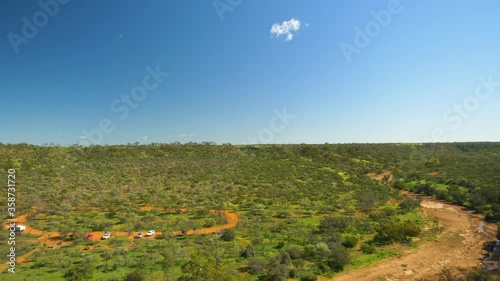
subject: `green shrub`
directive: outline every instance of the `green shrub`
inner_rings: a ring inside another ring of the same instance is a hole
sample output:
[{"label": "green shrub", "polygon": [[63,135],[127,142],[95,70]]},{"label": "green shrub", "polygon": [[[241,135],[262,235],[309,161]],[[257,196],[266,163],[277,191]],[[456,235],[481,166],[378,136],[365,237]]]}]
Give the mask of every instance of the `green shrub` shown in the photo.
[{"label": "green shrub", "polygon": [[287,250],[286,250],[290,256],[291,259],[299,259],[301,258],[303,254],[303,250],[302,250],[298,248],[294,247],[295,248],[291,248]]},{"label": "green shrub", "polygon": [[365,254],[371,254],[375,252],[375,247],[367,243],[363,243],[360,248],[361,251]]},{"label": "green shrub", "polygon": [[253,257],[248,260],[248,264],[249,272],[253,274],[257,274],[261,273],[265,270],[266,266],[266,262],[262,259],[261,258]]},{"label": "green shrub", "polygon": [[236,236],[234,229],[227,229],[223,230],[221,235],[221,239],[225,241],[233,241]]},{"label": "green shrub", "polygon": [[125,280],[128,281],[141,281],[145,280],[146,277],[142,269],[137,269],[126,276]]},{"label": "green shrub", "polygon": [[310,272],[307,272],[303,274],[302,275],[299,280],[302,281],[315,281],[317,280],[317,276],[314,274]]},{"label": "green shrub", "polygon": [[352,248],[356,246],[358,242],[358,238],[356,236],[352,235],[345,235],[342,240],[342,245],[347,248]]}]

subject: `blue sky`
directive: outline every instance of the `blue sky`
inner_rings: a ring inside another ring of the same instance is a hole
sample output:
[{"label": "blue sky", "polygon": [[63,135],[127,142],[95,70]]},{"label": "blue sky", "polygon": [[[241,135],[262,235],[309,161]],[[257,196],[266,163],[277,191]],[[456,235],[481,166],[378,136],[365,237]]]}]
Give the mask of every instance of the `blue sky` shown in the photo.
[{"label": "blue sky", "polygon": [[[242,144],[247,143],[311,143],[457,141],[500,141],[500,38],[495,34],[500,26],[500,3],[496,1],[323,1],[185,1],[71,1],[41,0],[49,7],[45,9],[36,1],[10,1],[0,1],[0,92],[2,103],[0,130],[0,142],[6,143],[113,144],[186,141]],[[122,96],[143,93],[145,79],[150,90],[132,103],[123,102]],[[148,66],[170,75],[156,79],[147,71]],[[350,55],[341,46],[349,46]]]}]

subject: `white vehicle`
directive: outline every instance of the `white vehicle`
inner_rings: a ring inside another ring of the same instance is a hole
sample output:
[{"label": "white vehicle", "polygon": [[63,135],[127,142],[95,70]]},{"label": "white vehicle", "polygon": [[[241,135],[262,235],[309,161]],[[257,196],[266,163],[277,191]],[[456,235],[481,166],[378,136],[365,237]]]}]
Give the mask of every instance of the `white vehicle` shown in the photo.
[{"label": "white vehicle", "polygon": [[101,238],[101,240],[106,240],[110,238],[111,237],[111,233],[110,232],[106,232]]},{"label": "white vehicle", "polygon": [[21,232],[25,230],[26,228],[26,226],[20,225],[17,226],[16,225],[14,230],[17,232]]},{"label": "white vehicle", "polygon": [[143,233],[141,232],[139,232],[136,236],[135,238],[139,239],[143,237]]},{"label": "white vehicle", "polygon": [[153,230],[151,230],[147,232],[146,235],[147,236],[151,236],[155,234],[155,231]]}]

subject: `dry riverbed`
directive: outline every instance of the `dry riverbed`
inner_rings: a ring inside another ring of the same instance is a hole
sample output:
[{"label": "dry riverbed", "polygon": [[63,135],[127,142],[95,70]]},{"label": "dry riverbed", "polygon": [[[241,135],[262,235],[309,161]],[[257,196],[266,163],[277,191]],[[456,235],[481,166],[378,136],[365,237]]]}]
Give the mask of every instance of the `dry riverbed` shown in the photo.
[{"label": "dry riverbed", "polygon": [[450,204],[432,197],[405,192],[407,196],[421,200],[422,212],[424,216],[435,217],[444,230],[431,241],[422,243],[418,248],[405,250],[400,257],[387,259],[364,267],[351,270],[338,275],[331,279],[324,278],[319,280],[349,281],[354,280],[385,280],[389,281],[404,280],[416,280],[422,278],[426,280],[438,280],[441,272],[446,268],[453,270],[459,268],[471,268],[479,266],[487,253],[483,248],[485,243],[495,241],[497,228],[495,224],[483,223],[482,232],[480,227],[485,216],[472,213],[462,207]]}]

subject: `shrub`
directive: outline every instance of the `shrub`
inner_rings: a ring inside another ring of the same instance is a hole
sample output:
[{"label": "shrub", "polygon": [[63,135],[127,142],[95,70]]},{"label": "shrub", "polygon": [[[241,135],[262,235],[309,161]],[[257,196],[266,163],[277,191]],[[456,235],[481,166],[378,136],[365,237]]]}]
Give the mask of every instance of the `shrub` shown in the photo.
[{"label": "shrub", "polygon": [[207,218],[203,224],[203,227],[207,228],[210,227],[214,226],[216,223],[217,222],[213,219],[209,218],[208,220]]},{"label": "shrub", "polygon": [[289,253],[285,251],[282,251],[278,257],[280,263],[283,264],[287,265],[291,264],[291,259]]},{"label": "shrub", "polygon": [[399,242],[406,241],[408,237],[417,236],[421,232],[421,228],[416,222],[407,220],[402,222],[393,220],[391,221],[384,221],[379,224],[376,228],[376,234],[374,240],[379,242],[386,243]]},{"label": "shrub", "polygon": [[225,241],[233,241],[236,236],[235,231],[232,229],[226,229],[224,230],[223,230],[221,235],[221,239]]},{"label": "shrub", "polygon": [[128,281],[140,281],[145,280],[145,276],[144,272],[140,269],[138,269],[134,271],[126,276],[125,280]]},{"label": "shrub", "polygon": [[303,276],[300,277],[300,281],[315,281],[317,280],[317,276],[314,274],[310,272],[307,272],[301,275]]},{"label": "shrub", "polygon": [[419,203],[418,201],[411,198],[407,197],[398,205],[404,214],[405,213],[415,209],[415,208],[419,207]]},{"label": "shrub", "polygon": [[267,267],[266,274],[266,276],[264,276],[264,280],[269,281],[286,281],[288,276],[289,276],[289,269],[286,265],[282,264],[276,263],[271,262]]},{"label": "shrub", "polygon": [[250,273],[254,274],[258,274],[263,272],[266,266],[266,262],[262,259],[261,258],[253,257],[248,260],[248,265]]},{"label": "shrub", "polygon": [[330,246],[331,252],[330,256],[328,257],[328,261],[327,263],[330,268],[338,272],[338,271],[342,271],[345,265],[349,263],[350,259],[349,254],[346,248],[341,245],[335,244]]},{"label": "shrub", "polygon": [[351,248],[355,247],[358,241],[357,237],[353,235],[345,235],[343,239],[342,240],[342,245],[347,248]]},{"label": "shrub", "polygon": [[365,254],[371,254],[375,252],[375,247],[367,243],[363,243],[360,248],[361,251]]},{"label": "shrub", "polygon": [[302,257],[303,252],[304,251],[298,248],[291,248],[287,250],[288,254],[289,254],[291,259],[298,259]]},{"label": "shrub", "polygon": [[249,244],[241,254],[241,256],[245,257],[246,258],[250,258],[254,256],[254,249],[252,244]]},{"label": "shrub", "polygon": [[288,218],[292,217],[290,213],[282,211],[278,212],[277,211],[276,217],[279,218]]}]

